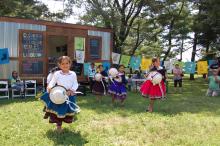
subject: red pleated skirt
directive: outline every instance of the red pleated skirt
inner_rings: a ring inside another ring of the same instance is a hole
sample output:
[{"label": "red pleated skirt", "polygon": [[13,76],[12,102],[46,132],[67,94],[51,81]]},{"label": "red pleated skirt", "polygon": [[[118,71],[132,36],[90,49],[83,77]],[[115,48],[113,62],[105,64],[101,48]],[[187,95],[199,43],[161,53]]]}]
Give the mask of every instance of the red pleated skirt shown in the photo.
[{"label": "red pleated skirt", "polygon": [[166,89],[165,85],[163,81],[160,82],[160,84],[154,85],[153,84],[151,81],[152,80],[146,80],[141,86],[140,91],[144,97],[149,97],[151,99],[158,99],[165,98],[166,93]]}]

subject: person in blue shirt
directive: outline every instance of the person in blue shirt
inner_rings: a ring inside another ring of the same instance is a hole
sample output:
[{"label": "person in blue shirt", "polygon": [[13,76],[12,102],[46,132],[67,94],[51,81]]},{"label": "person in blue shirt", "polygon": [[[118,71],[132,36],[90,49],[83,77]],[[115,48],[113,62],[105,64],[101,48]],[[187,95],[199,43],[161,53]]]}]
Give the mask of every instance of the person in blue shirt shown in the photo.
[{"label": "person in blue shirt", "polygon": [[208,78],[209,83],[209,87],[207,91],[206,96],[217,96],[219,95],[220,87],[219,89],[220,76],[218,74],[218,69],[211,69],[212,75],[211,74]]},{"label": "person in blue shirt", "polygon": [[94,83],[95,82],[94,77],[96,73],[96,71],[95,64],[93,63],[91,63],[88,69],[88,79],[90,86],[90,91],[92,92],[93,87]]}]

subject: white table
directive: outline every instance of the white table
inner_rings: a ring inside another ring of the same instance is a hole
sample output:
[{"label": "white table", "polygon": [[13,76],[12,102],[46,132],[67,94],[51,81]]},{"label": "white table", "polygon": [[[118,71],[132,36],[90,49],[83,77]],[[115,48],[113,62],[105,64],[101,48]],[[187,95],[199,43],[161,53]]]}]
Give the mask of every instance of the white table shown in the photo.
[{"label": "white table", "polygon": [[133,79],[130,81],[135,82],[136,92],[137,92],[138,81],[139,82],[144,82],[148,79]]}]

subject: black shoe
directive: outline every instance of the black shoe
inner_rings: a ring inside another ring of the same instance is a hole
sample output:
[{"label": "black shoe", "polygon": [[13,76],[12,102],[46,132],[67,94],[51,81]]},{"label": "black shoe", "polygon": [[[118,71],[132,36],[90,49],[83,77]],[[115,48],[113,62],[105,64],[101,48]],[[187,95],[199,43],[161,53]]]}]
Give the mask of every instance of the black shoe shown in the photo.
[{"label": "black shoe", "polygon": [[43,118],[46,119],[49,117],[49,114],[47,113],[46,112]]}]

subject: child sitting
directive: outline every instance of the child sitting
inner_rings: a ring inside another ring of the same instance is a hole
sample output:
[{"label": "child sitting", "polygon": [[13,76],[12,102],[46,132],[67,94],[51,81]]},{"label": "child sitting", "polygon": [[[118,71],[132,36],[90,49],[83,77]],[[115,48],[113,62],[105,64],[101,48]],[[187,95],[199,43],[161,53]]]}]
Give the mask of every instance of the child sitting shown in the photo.
[{"label": "child sitting", "polygon": [[207,91],[206,96],[218,96],[219,90],[220,75],[219,77],[218,74],[218,69],[211,69],[212,75],[211,74],[208,78],[209,82],[209,87]]}]

